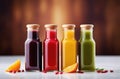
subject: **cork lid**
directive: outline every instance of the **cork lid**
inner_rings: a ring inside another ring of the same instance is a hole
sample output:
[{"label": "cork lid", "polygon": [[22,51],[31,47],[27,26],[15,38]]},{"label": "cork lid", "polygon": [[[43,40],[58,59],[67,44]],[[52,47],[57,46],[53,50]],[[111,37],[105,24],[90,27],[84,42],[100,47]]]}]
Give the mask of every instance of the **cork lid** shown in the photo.
[{"label": "cork lid", "polygon": [[39,24],[27,24],[26,27],[31,30],[38,30],[40,26]]},{"label": "cork lid", "polygon": [[44,28],[45,27],[47,29],[56,29],[57,27],[57,25],[55,24],[45,24]]},{"label": "cork lid", "polygon": [[90,29],[94,27],[94,25],[92,24],[81,24],[80,27],[86,29]]},{"label": "cork lid", "polygon": [[62,27],[64,28],[71,29],[75,28],[75,25],[73,24],[63,24]]}]

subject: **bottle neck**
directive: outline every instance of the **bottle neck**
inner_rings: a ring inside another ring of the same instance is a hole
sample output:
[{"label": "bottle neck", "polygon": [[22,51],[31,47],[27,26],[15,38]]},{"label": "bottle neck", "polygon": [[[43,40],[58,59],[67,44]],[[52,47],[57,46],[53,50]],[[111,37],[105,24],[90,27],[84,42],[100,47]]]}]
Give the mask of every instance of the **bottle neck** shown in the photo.
[{"label": "bottle neck", "polygon": [[64,39],[74,39],[74,30],[65,30],[64,33]]},{"label": "bottle neck", "polygon": [[84,39],[93,39],[93,31],[91,30],[83,30],[85,31],[81,31],[82,37]]},{"label": "bottle neck", "polygon": [[39,39],[38,31],[34,31],[28,30],[27,34],[27,38],[30,39]]},{"label": "bottle neck", "polygon": [[57,39],[57,31],[56,30],[52,30],[48,29],[50,30],[46,30],[46,38],[49,39]]}]

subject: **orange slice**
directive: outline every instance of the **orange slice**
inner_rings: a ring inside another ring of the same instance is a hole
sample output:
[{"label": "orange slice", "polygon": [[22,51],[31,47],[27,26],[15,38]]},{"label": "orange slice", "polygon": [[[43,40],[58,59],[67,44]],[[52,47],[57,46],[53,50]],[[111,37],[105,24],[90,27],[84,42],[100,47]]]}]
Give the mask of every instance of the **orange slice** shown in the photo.
[{"label": "orange slice", "polygon": [[19,59],[17,60],[9,66],[6,70],[6,72],[14,71],[18,71],[20,69],[21,61]]},{"label": "orange slice", "polygon": [[62,70],[65,72],[70,73],[76,72],[78,67],[78,63],[76,63],[74,64],[69,66]]}]

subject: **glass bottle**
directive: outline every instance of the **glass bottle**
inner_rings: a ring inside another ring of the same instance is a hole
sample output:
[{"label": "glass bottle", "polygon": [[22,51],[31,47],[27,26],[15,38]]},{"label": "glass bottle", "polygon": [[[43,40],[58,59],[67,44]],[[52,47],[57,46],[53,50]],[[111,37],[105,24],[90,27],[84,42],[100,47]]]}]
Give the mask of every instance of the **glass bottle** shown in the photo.
[{"label": "glass bottle", "polygon": [[58,72],[59,68],[59,42],[57,38],[57,25],[53,24],[47,24],[45,25],[46,31],[46,37],[44,41],[44,57],[43,55],[44,61],[44,70],[47,71],[52,71],[57,70]]},{"label": "glass bottle", "polygon": [[95,42],[93,38],[93,29],[94,25],[92,24],[82,24],[81,26],[80,24],[81,30],[81,40],[80,38],[81,44],[81,49],[80,47],[81,51],[81,62],[80,67],[81,65],[81,70],[91,71],[95,71]]},{"label": "glass bottle", "polygon": [[77,63],[77,50],[76,52],[77,48],[77,40],[76,42],[75,38],[74,34],[75,36],[75,30],[74,32],[75,26],[74,24],[65,24],[61,26],[64,28],[64,37],[62,43],[62,51],[61,58],[62,56],[61,61],[61,70],[62,70],[67,67],[76,63]]},{"label": "glass bottle", "polygon": [[40,42],[39,37],[39,27],[41,27],[37,24],[29,24],[25,27],[27,27],[27,40],[25,42],[25,67],[26,71],[36,70],[40,70],[41,72],[42,68],[42,42]]}]

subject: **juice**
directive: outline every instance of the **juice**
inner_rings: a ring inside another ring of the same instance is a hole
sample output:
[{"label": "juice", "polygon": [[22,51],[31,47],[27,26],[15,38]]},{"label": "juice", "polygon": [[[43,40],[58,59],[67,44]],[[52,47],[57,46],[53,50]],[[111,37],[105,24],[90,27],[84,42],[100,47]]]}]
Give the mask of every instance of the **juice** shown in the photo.
[{"label": "juice", "polygon": [[81,28],[82,32],[81,30],[82,34],[81,45],[81,69],[84,70],[91,71],[95,71],[95,42],[92,35],[92,31],[93,25],[87,25],[85,26],[81,26],[82,30]]},{"label": "juice", "polygon": [[69,25],[63,25],[64,29],[64,38],[62,42],[62,57],[61,68],[62,70],[67,67],[76,63],[77,61],[77,52],[76,54],[77,43],[74,37],[74,29],[75,25],[71,24]]},{"label": "juice", "polygon": [[25,44],[25,67],[26,71],[35,70],[42,70],[42,44],[39,39],[38,34],[38,30],[33,30],[33,28],[36,27],[38,28],[38,25],[34,24],[35,25],[27,25],[30,27],[27,27],[32,29],[32,30],[28,29],[27,41],[26,39]]},{"label": "juice", "polygon": [[52,24],[48,25],[45,25],[46,29],[46,38],[44,42],[44,70],[47,71],[59,70],[59,43],[57,37],[57,31],[56,30],[57,26],[55,25],[50,25]]}]

